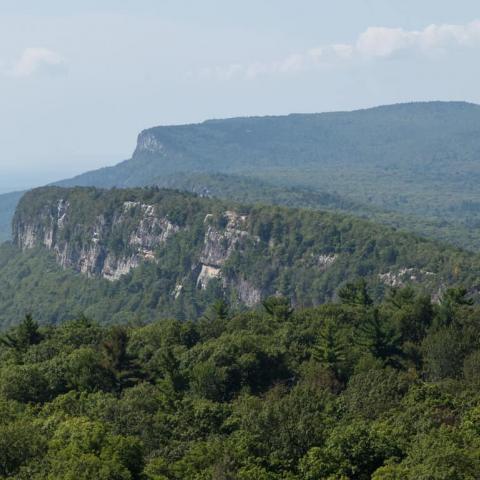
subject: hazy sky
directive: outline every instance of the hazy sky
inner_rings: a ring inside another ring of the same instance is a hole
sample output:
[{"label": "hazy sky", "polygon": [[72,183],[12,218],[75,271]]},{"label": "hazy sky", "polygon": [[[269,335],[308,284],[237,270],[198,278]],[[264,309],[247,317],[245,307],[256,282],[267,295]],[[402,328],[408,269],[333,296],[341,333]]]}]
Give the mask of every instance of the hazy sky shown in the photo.
[{"label": "hazy sky", "polygon": [[413,100],[454,99],[480,103],[480,12],[478,0],[294,0],[103,0],[86,0],[71,2],[63,0],[0,0],[0,190],[14,189],[63,178],[92,168],[115,163],[131,156],[139,130],[155,125],[193,122],[214,117],[312,112],[354,108]]}]

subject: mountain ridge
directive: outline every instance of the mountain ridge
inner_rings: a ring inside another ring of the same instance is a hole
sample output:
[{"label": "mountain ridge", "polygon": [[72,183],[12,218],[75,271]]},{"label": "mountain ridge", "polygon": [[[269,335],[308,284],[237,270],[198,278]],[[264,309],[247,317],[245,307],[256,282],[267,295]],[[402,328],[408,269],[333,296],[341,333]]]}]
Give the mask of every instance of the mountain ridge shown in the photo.
[{"label": "mountain ridge", "polygon": [[102,190],[91,187],[45,187],[27,193],[20,202],[14,219],[15,245],[6,243],[0,249],[0,325],[7,326],[12,320],[34,310],[41,323],[59,323],[82,313],[102,323],[122,323],[133,316],[143,321],[168,316],[183,319],[199,316],[215,299],[222,298],[239,307],[257,305],[270,295],[283,295],[299,306],[317,305],[335,297],[338,288],[361,277],[365,279],[374,298],[382,298],[390,288],[411,284],[437,298],[445,286],[465,284],[475,296],[480,284],[478,257],[419,237],[347,215],[274,206],[243,205],[182,192],[155,188]]},{"label": "mountain ridge", "polygon": [[[190,183],[196,191],[202,188],[201,176],[221,174],[232,177],[223,179],[223,188],[217,190],[233,192],[238,176],[254,179],[247,188],[263,203],[273,203],[278,196],[260,195],[262,188],[258,181],[277,189],[293,188],[321,196],[334,195],[338,198],[338,210],[388,222],[388,216],[396,217],[395,223],[426,236],[452,242],[459,246],[477,251],[480,247],[480,235],[475,236],[475,225],[480,225],[480,197],[476,188],[480,175],[477,159],[480,155],[480,106],[465,102],[413,102],[352,111],[206,120],[197,124],[155,127],[141,131],[133,157],[114,166],[91,171],[56,183],[61,186],[134,187],[154,184],[183,187]],[[1,211],[0,227],[6,240],[9,220],[13,215],[12,196],[0,196]],[[343,205],[356,205],[360,207],[345,210]],[[318,208],[332,207],[319,202]],[[210,179],[202,181],[204,185],[213,183]]]}]

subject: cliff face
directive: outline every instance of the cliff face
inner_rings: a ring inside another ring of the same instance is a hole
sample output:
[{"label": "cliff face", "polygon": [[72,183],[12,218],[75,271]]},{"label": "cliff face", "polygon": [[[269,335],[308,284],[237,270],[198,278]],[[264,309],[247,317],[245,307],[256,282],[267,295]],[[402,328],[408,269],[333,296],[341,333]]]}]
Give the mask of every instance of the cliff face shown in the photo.
[{"label": "cliff face", "polygon": [[[183,232],[189,233],[193,223],[201,221],[202,241],[190,247],[194,252],[190,268],[183,271],[172,293],[175,298],[180,298],[186,283],[193,282],[198,291],[206,290],[213,279],[217,279],[225,290],[235,291],[238,301],[250,306],[261,301],[262,291],[241,275],[226,275],[223,268],[234,252],[241,252],[246,243],[259,242],[258,238],[248,232],[249,217],[230,210],[221,211],[214,214],[200,211],[188,222],[175,222],[170,212],[161,211],[158,205],[137,200],[120,199],[104,211],[95,212],[78,222],[80,198],[73,198],[69,190],[54,189],[57,194],[35,209],[35,215],[22,214],[21,205],[13,223],[14,243],[24,251],[39,247],[45,248],[54,254],[59,265],[76,271],[89,277],[98,277],[113,281],[117,281],[145,262],[156,264],[160,262],[158,254],[160,248],[176,248],[175,236]],[[169,239],[172,244],[167,246]]]},{"label": "cliff face", "polygon": [[[34,223],[26,223],[17,220],[14,225],[14,242],[23,250],[43,246],[54,253],[59,264],[65,268],[71,268],[89,276],[101,276],[109,280],[117,280],[144,261],[151,261],[155,259],[154,249],[178,231],[179,227],[168,220],[157,216],[153,205],[127,201],[114,213],[109,222],[103,214],[98,215],[90,225],[72,226],[70,222],[71,203],[61,197],[52,208],[46,208]],[[117,230],[123,226],[133,210],[137,210],[136,220],[131,227],[125,247],[121,253],[117,253],[109,248],[109,238],[113,231]],[[71,234],[66,235],[68,229],[73,227],[74,235],[81,234],[84,239],[80,245],[74,241],[70,241]]]},{"label": "cliff face", "polygon": [[247,230],[248,216],[239,214],[233,211],[225,211],[222,215],[224,226],[222,229],[209,224],[212,218],[212,214],[207,214],[205,218],[204,223],[208,225],[205,233],[202,250],[199,258],[201,269],[196,282],[197,286],[206,290],[211,279],[222,278],[222,284],[224,288],[233,288],[237,293],[239,301],[249,306],[252,306],[260,301],[262,296],[261,290],[256,288],[244,278],[229,278],[223,274],[222,268],[235,251],[241,252],[244,245],[247,241],[255,244],[259,242],[259,238],[250,234]]},{"label": "cliff face", "polygon": [[165,151],[165,147],[157,137],[149,130],[145,130],[140,133],[137,140],[137,145],[133,156],[139,155],[143,153],[149,153],[160,154]]},{"label": "cliff face", "polygon": [[[14,241],[19,250],[35,256],[37,250],[48,250],[62,268],[82,274],[82,280],[99,286],[97,305],[106,305],[104,295],[113,295],[111,308],[119,310],[127,303],[129,311],[139,311],[146,316],[160,309],[169,314],[189,315],[193,311],[199,313],[221,295],[233,303],[251,306],[260,303],[266,296],[279,294],[289,297],[294,305],[315,305],[332,298],[340,285],[363,276],[379,298],[390,288],[416,282],[432,293],[472,270],[467,256],[456,253],[450,257],[436,245],[384,227],[343,216],[319,212],[263,206],[242,206],[171,190],[151,189],[112,189],[79,188],[67,189],[51,187],[28,192],[21,200],[13,221]],[[89,304],[93,295],[90,291],[84,302]]]}]

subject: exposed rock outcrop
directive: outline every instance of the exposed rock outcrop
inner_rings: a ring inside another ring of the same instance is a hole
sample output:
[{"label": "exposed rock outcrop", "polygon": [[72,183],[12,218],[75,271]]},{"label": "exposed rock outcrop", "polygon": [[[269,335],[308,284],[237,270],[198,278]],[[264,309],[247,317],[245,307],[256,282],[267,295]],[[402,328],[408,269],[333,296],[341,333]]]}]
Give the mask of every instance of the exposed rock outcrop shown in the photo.
[{"label": "exposed rock outcrop", "polygon": [[223,218],[225,225],[223,229],[208,223],[214,218],[211,214],[207,215],[204,221],[208,225],[206,230],[203,249],[200,256],[201,269],[197,279],[197,288],[206,289],[210,281],[214,279],[221,279],[223,288],[232,290],[236,295],[239,302],[248,306],[252,306],[260,302],[262,297],[262,291],[254,286],[251,282],[242,277],[228,277],[223,273],[222,268],[235,250],[242,248],[242,243],[247,240],[252,240],[254,243],[259,241],[258,237],[252,236],[247,230],[248,217],[232,211],[224,211]]},{"label": "exposed rock outcrop", "polygon": [[329,269],[328,268],[334,264],[338,257],[338,255],[336,254],[321,254],[323,255],[319,255],[317,259],[317,263],[321,271],[325,271]]},{"label": "exposed rock outcrop", "polygon": [[[144,261],[155,261],[155,248],[179,231],[179,227],[166,218],[156,215],[154,206],[137,202],[124,202],[123,207],[108,220],[100,213],[91,225],[68,225],[70,205],[67,201],[59,199],[56,209],[45,210],[40,218],[34,223],[25,224],[20,222],[15,225],[15,243],[24,250],[42,245],[54,253],[59,264],[65,268],[71,268],[89,276],[101,276],[109,280],[117,280]],[[117,250],[113,245],[112,236],[125,225],[128,225],[129,232],[127,241]],[[82,238],[79,242],[76,237],[80,235]]]},{"label": "exposed rock outcrop", "polygon": [[158,139],[151,131],[146,130],[140,133],[137,140],[137,144],[136,149],[134,155],[141,153],[150,153],[161,154],[165,150],[164,146]]},{"label": "exposed rock outcrop", "polygon": [[417,283],[424,282],[427,278],[436,275],[432,272],[426,271],[420,269],[414,268],[402,268],[396,271],[391,271],[384,273],[378,275],[379,279],[386,285],[392,287],[397,288],[405,286],[408,283]]},{"label": "exposed rock outcrop", "polygon": [[[334,215],[311,211],[300,211],[261,206],[240,206],[173,190],[152,188],[103,190],[88,187],[67,189],[56,187],[46,187],[26,193],[21,200],[15,216],[13,226],[16,245],[24,250],[48,250],[62,267],[73,269],[87,276],[115,281],[122,279],[118,287],[111,287],[112,292],[132,291],[139,303],[147,309],[160,309],[185,315],[193,308],[202,308],[220,294],[231,302],[249,306],[257,304],[270,295],[280,294],[288,296],[294,306],[314,305],[334,296],[340,281],[348,282],[360,274],[374,283],[375,291],[382,292],[379,282],[395,288],[417,282],[428,292],[437,292],[440,286],[449,284],[442,271],[449,272],[443,252],[437,253],[427,262],[418,261],[425,247],[419,240],[396,234],[388,229],[382,230],[382,242],[371,241],[366,224],[350,222],[339,223]],[[142,148],[163,148],[146,136]],[[398,256],[384,256],[398,243]]]},{"label": "exposed rock outcrop", "polygon": [[210,280],[221,277],[221,272],[220,268],[206,265],[202,265],[201,270],[198,276],[197,281],[197,287],[200,287],[202,289],[206,289]]},{"label": "exposed rock outcrop", "polygon": [[222,278],[221,269],[234,250],[240,246],[242,241],[251,237],[246,229],[247,217],[232,211],[226,211],[223,215],[225,226],[222,230],[216,226],[208,224],[212,219],[212,215],[208,214],[205,218],[204,222],[208,225],[206,231],[204,241],[204,246],[200,256],[201,270],[196,284],[203,289],[207,288],[209,281],[214,278]]},{"label": "exposed rock outcrop", "polygon": [[253,286],[248,280],[242,278],[237,281],[233,282],[233,285],[237,294],[239,301],[249,307],[253,306],[257,304],[261,301],[263,295],[261,290]]}]

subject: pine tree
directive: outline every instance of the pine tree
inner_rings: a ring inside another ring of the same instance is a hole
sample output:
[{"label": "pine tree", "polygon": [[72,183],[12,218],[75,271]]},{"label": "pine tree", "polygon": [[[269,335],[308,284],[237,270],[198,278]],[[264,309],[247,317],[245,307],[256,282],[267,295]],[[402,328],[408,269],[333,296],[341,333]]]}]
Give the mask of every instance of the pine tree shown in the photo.
[{"label": "pine tree", "polygon": [[373,301],[368,293],[366,281],[364,279],[360,279],[353,283],[348,283],[338,291],[338,296],[342,302],[342,303],[354,305],[369,306],[373,305]]},{"label": "pine tree", "polygon": [[463,287],[458,287],[456,288],[450,288],[445,291],[442,296],[438,307],[437,326],[448,326],[455,322],[458,316],[458,311],[463,307],[469,307],[473,305],[473,300],[467,297],[468,291]]},{"label": "pine tree", "polygon": [[270,296],[263,302],[263,306],[268,314],[272,316],[276,320],[286,321],[291,317],[293,313],[293,309],[289,299],[285,297],[275,296]]},{"label": "pine tree", "polygon": [[114,327],[111,331],[108,339],[102,343],[103,367],[109,370],[118,392],[133,385],[145,377],[135,358],[127,352],[128,340],[128,333],[124,327]]},{"label": "pine tree", "polygon": [[403,356],[403,352],[401,348],[401,335],[389,324],[381,319],[377,308],[374,308],[372,313],[360,327],[357,339],[358,344],[368,349],[373,356],[383,361],[385,365],[389,365],[397,368],[401,367],[401,359]]},{"label": "pine tree", "polygon": [[318,343],[314,346],[312,356],[322,366],[333,373],[337,379],[341,379],[346,359],[345,350],[345,345],[342,339],[336,330],[333,319],[329,319],[325,323],[319,335]]},{"label": "pine tree", "polygon": [[222,299],[217,299],[212,306],[212,309],[215,314],[217,318],[224,321],[228,319],[229,315],[229,308],[227,303]]},{"label": "pine tree", "polygon": [[0,343],[19,352],[25,352],[32,345],[38,344],[42,340],[42,336],[39,330],[39,326],[37,322],[33,320],[32,314],[27,314],[24,319],[15,330],[13,334],[6,334],[0,337]]}]

